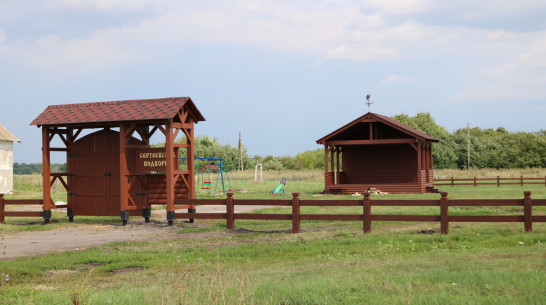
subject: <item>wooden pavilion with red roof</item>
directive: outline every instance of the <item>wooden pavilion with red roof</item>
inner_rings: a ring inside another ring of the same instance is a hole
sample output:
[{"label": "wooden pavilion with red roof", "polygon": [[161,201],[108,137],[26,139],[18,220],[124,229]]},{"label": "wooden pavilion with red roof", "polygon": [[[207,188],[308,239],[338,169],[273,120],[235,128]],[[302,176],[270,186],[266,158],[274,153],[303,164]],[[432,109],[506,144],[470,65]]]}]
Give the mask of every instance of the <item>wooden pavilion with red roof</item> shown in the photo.
[{"label": "wooden pavilion with red roof", "polygon": [[[43,184],[43,216],[47,224],[51,216],[51,211],[59,207],[51,199],[51,186],[58,180],[68,191],[67,213],[71,222],[76,215],[106,216],[120,216],[125,226],[130,215],[134,216],[141,215],[149,222],[152,204],[166,204],[167,219],[172,226],[176,209],[188,209],[188,213],[195,212],[195,206],[177,205],[177,199],[195,199],[194,176],[194,124],[205,120],[189,96],[168,98],[59,105],[48,106],[31,124],[42,128]],[[50,173],[50,156],[53,151],[67,152],[67,173]],[[165,137],[165,147],[150,147],[150,139],[159,130]],[[185,169],[180,169],[179,154],[186,149],[187,165]],[[65,147],[51,147],[51,140],[57,136]],[[177,136],[184,136],[186,140],[183,144],[174,142]],[[82,130],[100,129],[84,136]]]},{"label": "wooden pavilion with red roof", "polygon": [[364,115],[316,141],[316,142],[325,146],[325,193],[344,194],[363,192],[373,189],[391,193],[421,193],[433,191],[432,143],[439,141],[435,138],[430,136],[386,116],[368,112]]}]

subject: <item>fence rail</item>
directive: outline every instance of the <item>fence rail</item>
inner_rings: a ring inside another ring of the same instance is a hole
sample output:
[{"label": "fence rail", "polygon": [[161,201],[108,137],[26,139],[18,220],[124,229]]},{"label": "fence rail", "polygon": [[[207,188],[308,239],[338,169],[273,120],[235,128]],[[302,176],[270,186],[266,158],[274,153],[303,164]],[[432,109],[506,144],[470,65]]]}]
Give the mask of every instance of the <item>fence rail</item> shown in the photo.
[{"label": "fence rail", "polygon": [[5,211],[5,205],[38,205],[43,206],[43,199],[4,199],[4,194],[0,194],[0,223],[3,224],[5,223],[5,217],[43,217],[43,211]]},{"label": "fence rail", "polygon": [[[440,200],[382,200],[372,201],[369,193],[365,193],[362,200],[300,200],[299,193],[293,193],[292,200],[275,200],[235,199],[232,193],[228,193],[226,199],[209,199],[179,200],[183,204],[208,205],[226,205],[226,213],[175,213],[175,219],[225,219],[227,228],[234,229],[235,220],[292,220],[292,233],[300,233],[301,221],[308,220],[330,220],[363,221],[363,233],[371,232],[372,226],[372,221],[409,221],[440,222],[442,234],[449,234],[449,222],[523,222],[525,231],[532,232],[533,228],[533,222],[546,222],[546,215],[533,215],[533,206],[546,206],[546,199],[532,199],[530,191],[525,191],[523,199],[448,199],[448,192],[441,192]],[[457,206],[473,207],[490,206],[523,206],[523,215],[449,215],[449,208]],[[435,206],[440,207],[440,215],[388,215],[372,214],[372,206],[387,206],[391,207],[412,206],[426,207]],[[301,208],[310,206],[318,206],[322,207],[329,206],[362,206],[362,214],[301,214]],[[269,214],[235,213],[233,208],[238,205],[292,206],[292,214]]]},{"label": "fence rail", "polygon": [[546,185],[546,175],[544,178],[530,177],[523,177],[523,176],[512,178],[502,178],[498,176],[494,178],[479,178],[475,177],[471,178],[454,178],[454,177],[442,179],[434,179],[434,186],[446,186],[469,185],[477,186],[480,185],[497,185],[498,188],[501,185]]},{"label": "fence rail", "polygon": [[[226,213],[175,213],[175,219],[225,219],[227,228],[234,229],[236,220],[283,220],[292,221],[292,233],[300,233],[301,221],[312,220],[318,221],[322,220],[329,221],[335,220],[346,221],[362,221],[364,234],[372,231],[372,221],[409,221],[440,222],[441,233],[448,234],[450,222],[523,222],[525,231],[532,232],[534,222],[546,222],[546,215],[533,215],[533,206],[546,206],[546,199],[531,199],[531,191],[525,191],[523,199],[448,199],[448,192],[441,192],[441,198],[437,200],[380,200],[372,201],[369,193],[365,193],[362,200],[300,200],[299,193],[292,193],[292,200],[250,199],[235,199],[232,193],[228,193],[226,199],[177,199],[177,205],[181,204],[186,206],[193,205],[225,205]],[[482,207],[485,206],[516,206],[523,207],[523,215],[449,215],[449,207]],[[35,211],[5,211],[5,205],[43,205],[42,199],[4,199],[4,195],[0,193],[0,223],[4,223],[5,217],[43,217],[43,212]],[[372,214],[372,207],[401,207],[405,206],[426,207],[440,207],[440,215],[392,215]],[[284,207],[291,207],[291,214],[273,214],[235,213],[236,205],[252,205]],[[301,214],[301,207],[313,207],[353,207],[358,206],[362,207],[362,213],[354,214]]]}]

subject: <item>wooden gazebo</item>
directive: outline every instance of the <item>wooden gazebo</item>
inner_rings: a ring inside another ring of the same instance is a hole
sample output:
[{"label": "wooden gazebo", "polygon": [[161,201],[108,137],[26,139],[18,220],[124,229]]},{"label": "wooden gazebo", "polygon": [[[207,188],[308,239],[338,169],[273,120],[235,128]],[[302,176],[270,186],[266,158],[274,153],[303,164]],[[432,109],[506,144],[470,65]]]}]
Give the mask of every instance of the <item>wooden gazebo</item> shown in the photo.
[{"label": "wooden gazebo", "polygon": [[[43,184],[43,216],[47,224],[51,216],[51,211],[59,207],[51,199],[51,186],[58,180],[68,191],[67,213],[71,222],[76,215],[106,216],[120,216],[125,225],[130,216],[142,215],[149,222],[152,204],[166,204],[168,224],[173,224],[176,209],[188,209],[188,213],[195,212],[195,205],[177,205],[177,199],[195,199],[194,176],[194,124],[205,120],[189,96],[157,99],[116,101],[48,106],[31,124],[42,128]],[[54,151],[66,152],[67,160],[67,173],[50,173],[50,153]],[[165,147],[150,147],[150,139],[157,130],[165,136]],[[179,154],[186,149],[187,163],[186,168],[181,168],[179,162]],[[65,147],[51,147],[50,143],[55,136],[59,137]],[[185,136],[185,143],[175,143],[176,136]],[[95,132],[83,135],[82,130],[99,129]]]},{"label": "wooden gazebo", "polygon": [[360,193],[373,189],[391,193],[422,193],[432,191],[433,187],[432,144],[439,140],[417,130],[385,116],[369,112],[315,142],[324,145],[325,151],[325,193],[343,194]]}]

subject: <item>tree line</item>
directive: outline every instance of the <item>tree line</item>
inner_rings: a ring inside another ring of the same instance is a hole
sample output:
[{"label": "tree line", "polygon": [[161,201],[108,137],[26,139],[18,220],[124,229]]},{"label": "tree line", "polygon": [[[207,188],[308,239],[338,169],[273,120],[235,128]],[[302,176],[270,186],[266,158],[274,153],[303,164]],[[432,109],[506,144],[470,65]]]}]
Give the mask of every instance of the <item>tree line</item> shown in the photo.
[{"label": "tree line", "polygon": [[429,113],[419,113],[413,117],[403,114],[393,116],[395,120],[414,128],[439,139],[439,143],[433,143],[433,164],[436,169],[462,169],[468,166],[468,142],[470,138],[470,168],[511,168],[546,167],[546,129],[535,132],[509,132],[504,127],[482,129],[478,127],[457,129],[453,132],[449,132],[443,127],[438,125]]},{"label": "tree line", "polygon": [[[17,175],[40,174],[42,173],[42,164],[40,163],[14,163],[13,166],[13,173]],[[67,171],[66,163],[59,164],[61,163],[54,163],[50,165],[51,172],[58,173]]]},{"label": "tree line", "polygon": [[[430,113],[419,113],[412,117],[405,114],[394,115],[393,119],[425,133],[439,139],[438,143],[433,143],[433,165],[435,169],[462,169],[467,167],[468,144],[468,131],[470,135],[470,167],[477,168],[509,168],[546,167],[546,129],[535,132],[509,132],[503,127],[483,129],[478,127],[458,129],[452,133],[436,123]],[[247,147],[243,147],[242,151],[244,170],[253,170],[256,164],[261,164],[264,170],[291,170],[324,169],[324,149],[309,150],[299,153],[294,156],[249,156]],[[204,135],[195,138],[195,157],[204,158],[222,158],[226,167],[230,171],[237,171],[239,159],[239,149],[228,144],[220,144],[217,138]],[[42,168],[41,164],[14,163],[14,174],[26,174],[41,173]],[[66,172],[66,164],[52,164],[52,172]],[[206,161],[196,162],[198,167],[207,165]],[[185,142],[185,138],[180,138],[176,141],[180,143]],[[163,142],[155,145],[155,147],[164,146]],[[182,150],[182,157],[185,157],[185,150]]]}]

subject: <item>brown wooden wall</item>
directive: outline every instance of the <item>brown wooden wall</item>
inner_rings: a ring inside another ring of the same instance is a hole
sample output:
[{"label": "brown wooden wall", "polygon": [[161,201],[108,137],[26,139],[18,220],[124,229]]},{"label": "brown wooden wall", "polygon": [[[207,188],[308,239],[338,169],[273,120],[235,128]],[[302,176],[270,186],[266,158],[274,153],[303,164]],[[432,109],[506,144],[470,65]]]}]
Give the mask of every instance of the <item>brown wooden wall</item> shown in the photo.
[{"label": "brown wooden wall", "polygon": [[[119,132],[108,130],[101,130],[81,138],[71,145],[67,164],[68,176],[68,207],[72,209],[72,215],[107,216],[120,216],[120,210],[119,142]],[[138,196],[144,191],[141,183],[133,183],[129,192],[139,207],[143,207],[145,203],[143,196]],[[130,144],[142,144],[138,139],[132,138]]]},{"label": "brown wooden wall", "polygon": [[339,184],[385,184],[408,183],[418,183],[417,176],[418,171],[417,156],[417,152],[409,144],[394,144],[390,145],[371,145],[363,146],[349,145],[343,147],[343,160],[342,164],[343,170]]},{"label": "brown wooden wall", "polygon": [[[146,176],[147,183],[146,184],[146,196],[148,205],[152,205],[167,204],[167,196],[165,192],[166,188],[166,179],[165,174],[151,174]],[[175,201],[179,199],[190,199],[187,187],[185,186],[180,177],[177,181],[175,185]]]}]

